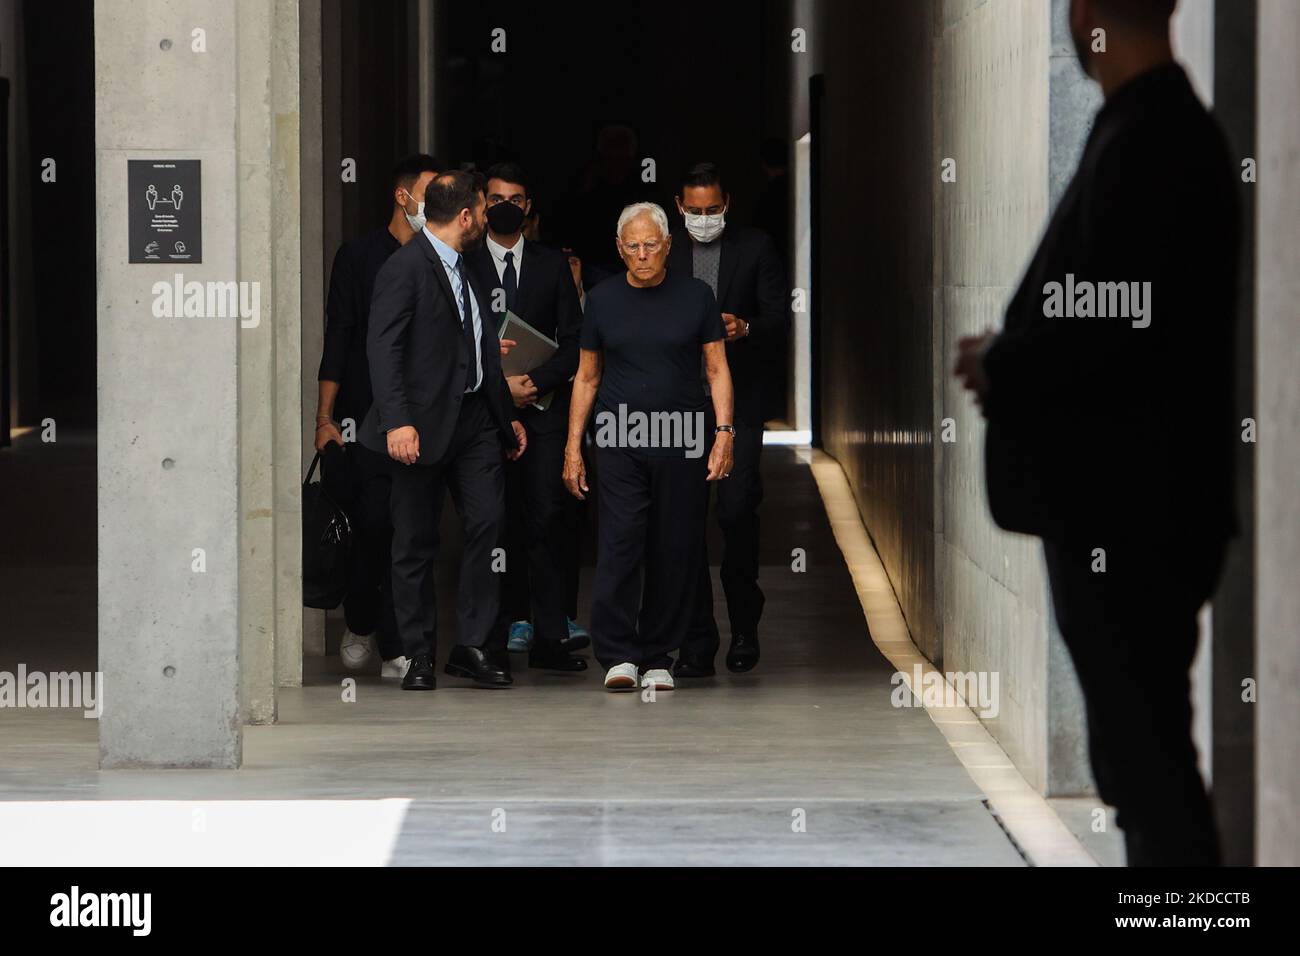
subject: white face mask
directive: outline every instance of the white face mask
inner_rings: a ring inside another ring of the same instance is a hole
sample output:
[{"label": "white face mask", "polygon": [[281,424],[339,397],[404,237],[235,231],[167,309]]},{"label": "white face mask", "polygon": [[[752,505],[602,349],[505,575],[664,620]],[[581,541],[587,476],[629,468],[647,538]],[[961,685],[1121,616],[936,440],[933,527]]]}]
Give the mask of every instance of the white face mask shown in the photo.
[{"label": "white face mask", "polygon": [[[424,209],[425,203],[421,201],[417,203],[417,213],[413,215],[403,210],[408,223],[411,227],[417,233],[423,229],[426,223],[426,218],[424,214]],[[409,192],[408,193],[408,198],[414,198]]]},{"label": "white face mask", "polygon": [[720,236],[725,228],[725,207],[723,212],[716,215],[693,215],[689,213],[683,212],[685,227],[690,236],[698,242],[707,243],[712,242]]}]

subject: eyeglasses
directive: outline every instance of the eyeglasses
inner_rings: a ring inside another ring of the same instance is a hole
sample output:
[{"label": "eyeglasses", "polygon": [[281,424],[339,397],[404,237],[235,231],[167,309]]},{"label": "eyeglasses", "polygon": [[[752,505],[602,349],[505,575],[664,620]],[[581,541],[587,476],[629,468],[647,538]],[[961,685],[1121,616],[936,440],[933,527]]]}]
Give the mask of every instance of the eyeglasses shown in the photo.
[{"label": "eyeglasses", "polygon": [[632,256],[636,256],[643,248],[648,255],[653,255],[657,253],[664,244],[660,241],[648,241],[644,243],[633,242],[623,243],[620,239],[620,245],[624,252]]}]

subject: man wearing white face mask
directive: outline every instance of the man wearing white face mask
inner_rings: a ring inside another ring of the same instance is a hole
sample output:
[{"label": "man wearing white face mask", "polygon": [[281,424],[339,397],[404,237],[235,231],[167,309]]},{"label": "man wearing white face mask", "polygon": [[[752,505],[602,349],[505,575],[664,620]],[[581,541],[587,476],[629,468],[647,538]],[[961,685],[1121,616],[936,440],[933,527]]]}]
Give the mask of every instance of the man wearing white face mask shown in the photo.
[{"label": "man wearing white face mask", "polygon": [[355,535],[348,593],[343,603],[347,625],[339,655],[345,667],[354,671],[374,666],[376,651],[383,660],[382,677],[403,678],[406,665],[393,617],[389,579],[391,531],[389,515],[390,482],[385,458],[353,441],[345,443],[342,429],[350,420],[349,437],[356,431],[373,403],[366,344],[371,299],[376,277],[389,256],[424,228],[423,203],[426,187],[439,171],[436,159],[422,154],[403,159],[393,168],[390,184],[391,206],[388,224],[340,246],[332,265],[326,311],[326,326],[319,373],[315,445],[323,460],[322,479],[331,495],[347,513]]},{"label": "man wearing white face mask", "polygon": [[[788,337],[788,310],[785,271],[772,239],[760,230],[726,221],[730,201],[717,165],[703,161],[686,170],[675,203],[684,220],[685,234],[675,233],[668,261],[669,270],[690,275],[709,284],[715,294],[726,332],[726,354],[734,389],[734,464],[727,479],[717,482],[716,512],[725,540],[720,578],[726,595],[731,639],[725,665],[735,674],[751,670],[759,661],[758,626],[765,598],[758,584],[759,508],[763,493],[760,468],[766,399],[770,399],[773,383],[767,380],[770,354],[784,347]],[[706,561],[701,575],[698,615],[681,649],[673,673],[678,677],[711,677],[720,640],[712,612],[712,586]]]}]

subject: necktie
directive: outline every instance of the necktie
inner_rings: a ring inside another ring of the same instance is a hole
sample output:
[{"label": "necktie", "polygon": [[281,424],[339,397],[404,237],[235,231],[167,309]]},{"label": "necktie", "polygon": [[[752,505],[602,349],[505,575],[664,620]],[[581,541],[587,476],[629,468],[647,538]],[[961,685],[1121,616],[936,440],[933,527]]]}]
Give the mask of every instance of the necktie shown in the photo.
[{"label": "necktie", "polygon": [[514,251],[507,251],[504,256],[505,265],[502,278],[502,284],[505,295],[505,301],[508,309],[517,313],[517,274],[514,264]]},{"label": "necktie", "polygon": [[472,390],[476,385],[478,380],[476,343],[473,329],[473,318],[471,300],[471,292],[467,275],[464,264],[464,257],[460,256],[457,261],[456,268],[461,288],[461,303],[463,332],[469,350],[470,370],[467,380],[467,390]]}]

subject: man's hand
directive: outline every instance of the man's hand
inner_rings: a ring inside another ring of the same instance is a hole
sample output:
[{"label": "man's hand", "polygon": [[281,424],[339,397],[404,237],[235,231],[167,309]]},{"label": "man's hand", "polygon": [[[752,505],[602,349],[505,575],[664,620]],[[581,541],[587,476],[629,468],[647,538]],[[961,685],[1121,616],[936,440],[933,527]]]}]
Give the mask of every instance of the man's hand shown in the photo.
[{"label": "man's hand", "polygon": [[517,344],[517,340],[501,339],[500,342],[500,351],[502,356],[508,355],[511,348]]},{"label": "man's hand", "polygon": [[511,392],[512,397],[516,406],[522,408],[532,404],[537,401],[538,391],[530,377],[526,375],[507,376],[506,380]]},{"label": "man's hand", "polygon": [[323,451],[326,445],[332,441],[343,447],[344,443],[342,436],[337,426],[331,421],[318,422],[315,434],[315,450],[319,452]]},{"label": "man's hand", "polygon": [[722,313],[726,336],[726,341],[730,342],[747,336],[749,332],[749,325],[747,321],[731,313]]},{"label": "man's hand", "polygon": [[715,440],[709,457],[707,481],[713,481],[728,477],[733,466],[734,436],[732,432],[718,432],[715,436]]},{"label": "man's hand", "polygon": [[526,431],[522,423],[515,419],[511,424],[517,441],[517,446],[514,450],[506,452],[506,458],[511,461],[518,460],[523,454],[527,445],[527,436]]},{"label": "man's hand", "polygon": [[580,449],[566,448],[562,476],[565,487],[577,500],[585,500],[585,492],[589,491],[586,479],[585,466]]},{"label": "man's hand", "polygon": [[983,365],[983,356],[984,352],[995,336],[995,332],[987,331],[979,335],[962,337],[957,343],[958,355],[953,371],[955,376],[962,380],[963,387],[973,393],[978,407],[985,413],[984,404],[987,398],[988,384]]},{"label": "man's hand", "polygon": [[418,433],[414,426],[404,426],[387,431],[387,445],[389,456],[394,460],[404,464],[414,464],[419,456],[419,438]]}]

